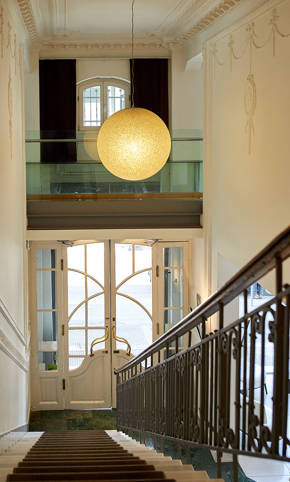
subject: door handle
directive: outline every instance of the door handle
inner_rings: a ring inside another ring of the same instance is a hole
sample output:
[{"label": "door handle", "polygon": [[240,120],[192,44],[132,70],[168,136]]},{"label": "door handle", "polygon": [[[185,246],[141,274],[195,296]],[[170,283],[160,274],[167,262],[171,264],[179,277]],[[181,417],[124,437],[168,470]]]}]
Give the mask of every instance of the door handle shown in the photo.
[{"label": "door handle", "polygon": [[128,341],[124,338],[122,337],[118,337],[116,334],[116,327],[114,324],[112,328],[112,333],[113,339],[121,343],[125,343],[127,346],[127,355],[130,356],[131,352],[131,346]]},{"label": "door handle", "polygon": [[93,347],[98,344],[104,342],[108,340],[109,336],[109,329],[106,325],[105,327],[105,334],[101,337],[96,338],[92,341],[90,349],[90,357],[92,357],[94,356]]}]

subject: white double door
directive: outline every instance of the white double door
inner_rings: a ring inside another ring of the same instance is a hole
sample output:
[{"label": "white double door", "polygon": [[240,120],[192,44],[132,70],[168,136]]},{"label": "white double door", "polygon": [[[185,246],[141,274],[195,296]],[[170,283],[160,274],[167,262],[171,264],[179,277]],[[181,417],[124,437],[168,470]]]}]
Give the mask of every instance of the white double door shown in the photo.
[{"label": "white double door", "polygon": [[116,407],[116,382],[114,370],[142,351],[165,331],[185,316],[188,310],[189,271],[189,242],[165,243],[136,240],[125,242],[103,241],[89,241],[42,243],[33,243],[30,250],[30,317],[32,330],[31,347],[31,386],[32,410],[59,409],[101,408]]}]

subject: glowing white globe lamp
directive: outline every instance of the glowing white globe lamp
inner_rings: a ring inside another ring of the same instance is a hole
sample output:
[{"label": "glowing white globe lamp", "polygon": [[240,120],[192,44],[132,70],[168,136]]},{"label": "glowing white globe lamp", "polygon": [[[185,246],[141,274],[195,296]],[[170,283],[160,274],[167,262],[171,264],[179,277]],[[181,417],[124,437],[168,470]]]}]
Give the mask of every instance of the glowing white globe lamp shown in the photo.
[{"label": "glowing white globe lamp", "polygon": [[171,148],[171,138],[167,127],[161,118],[154,113],[146,109],[133,107],[131,108],[122,110],[115,113],[106,120],[100,129],[97,140],[97,146],[99,157],[106,169],[116,176],[120,178],[133,181],[142,180],[152,176],[158,172],[165,164],[168,159]]}]

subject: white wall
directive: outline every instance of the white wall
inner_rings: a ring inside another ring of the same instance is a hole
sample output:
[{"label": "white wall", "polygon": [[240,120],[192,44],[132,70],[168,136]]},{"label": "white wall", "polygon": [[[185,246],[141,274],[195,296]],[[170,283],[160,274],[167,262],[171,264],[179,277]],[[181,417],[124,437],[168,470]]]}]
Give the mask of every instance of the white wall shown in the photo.
[{"label": "white wall", "polygon": [[[290,192],[289,188],[290,168],[289,118],[290,106],[289,86],[290,82],[290,65],[289,61],[290,39],[279,34],[290,34],[290,5],[288,0],[278,1],[272,0],[241,21],[206,43],[205,70],[205,101],[206,107],[205,130],[205,182],[204,213],[206,240],[206,256],[208,272],[209,292],[215,291],[218,284],[218,254],[231,262],[238,269],[242,266],[278,234],[289,222]],[[273,32],[270,22],[271,18],[277,24],[273,43]],[[267,289],[275,290],[270,280]],[[275,7],[279,18],[273,17]]]},{"label": "white wall", "polygon": [[19,32],[16,21],[12,18],[8,8],[9,0],[4,0],[3,5],[3,43],[0,50],[0,103],[1,107],[0,128],[0,215],[1,222],[0,233],[0,365],[0,435],[8,431],[27,423],[28,403],[28,374],[27,343],[28,335],[26,311],[26,274],[25,231],[26,225],[25,204],[25,174],[23,134],[24,125],[23,118],[23,58],[22,31]]},{"label": "white wall", "polygon": [[171,107],[172,111],[171,120],[171,125],[172,131],[178,134],[186,133],[192,136],[196,131],[198,135],[203,128],[203,77],[201,67],[194,70],[186,70],[187,66],[187,61],[185,51],[183,47],[172,49],[171,66]]},{"label": "white wall", "polygon": [[117,77],[126,80],[130,80],[130,70],[129,59],[78,59],[76,63],[77,75],[76,73],[77,83],[91,78],[100,76],[103,77]]}]

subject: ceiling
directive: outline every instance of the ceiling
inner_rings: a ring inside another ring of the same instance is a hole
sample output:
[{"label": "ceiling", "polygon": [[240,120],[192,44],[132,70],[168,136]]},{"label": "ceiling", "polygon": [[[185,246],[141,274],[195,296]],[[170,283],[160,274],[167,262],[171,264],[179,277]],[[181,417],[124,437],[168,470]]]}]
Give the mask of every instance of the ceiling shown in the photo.
[{"label": "ceiling", "polygon": [[[128,43],[131,33],[131,16],[132,0],[17,0],[27,29],[34,40],[47,41],[59,40],[68,41],[105,41],[113,42],[117,39]],[[168,43],[188,38],[194,31],[203,28],[243,0],[135,0],[134,11],[134,24],[135,38],[150,41],[158,40],[164,43]]]}]

